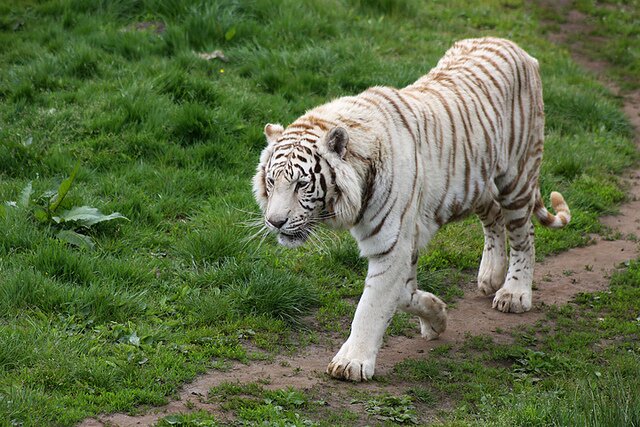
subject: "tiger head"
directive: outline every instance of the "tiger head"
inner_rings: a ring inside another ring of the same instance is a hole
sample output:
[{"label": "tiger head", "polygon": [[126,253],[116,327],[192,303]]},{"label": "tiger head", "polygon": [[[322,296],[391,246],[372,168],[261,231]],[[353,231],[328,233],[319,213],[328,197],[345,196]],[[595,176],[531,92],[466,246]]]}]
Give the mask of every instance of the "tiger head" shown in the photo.
[{"label": "tiger head", "polygon": [[343,127],[335,127],[328,131],[322,131],[316,128],[301,129],[292,124],[286,131],[280,124],[266,124],[264,131],[267,141],[267,147],[262,151],[256,173],[253,179],[253,193],[262,211],[266,227],[272,232],[277,234],[279,243],[288,247],[295,247],[304,243],[317,223],[324,222],[334,227],[349,225],[360,206],[361,192],[355,172],[349,165],[346,158],[349,135]]}]

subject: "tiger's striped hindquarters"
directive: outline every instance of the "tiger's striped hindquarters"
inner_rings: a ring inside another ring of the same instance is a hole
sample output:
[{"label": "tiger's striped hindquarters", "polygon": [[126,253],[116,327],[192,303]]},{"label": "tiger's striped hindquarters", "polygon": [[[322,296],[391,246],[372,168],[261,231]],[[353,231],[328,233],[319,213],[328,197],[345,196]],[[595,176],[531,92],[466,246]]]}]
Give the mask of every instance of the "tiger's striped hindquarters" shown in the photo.
[{"label": "tiger's striped hindquarters", "polygon": [[349,337],[326,369],[332,377],[356,381],[368,380],[374,375],[376,358],[386,329],[397,308],[417,316],[423,337],[435,340],[446,328],[446,305],[434,295],[417,289],[417,265],[419,253],[441,226],[476,212],[483,226],[485,241],[478,276],[479,291],[493,296],[493,307],[499,311],[521,313],[532,307],[532,280],[535,255],[532,214],[545,226],[559,229],[570,223],[570,210],[559,192],[550,194],[555,215],[546,210],[538,184],[544,137],[544,112],[538,62],[513,42],[493,37],[458,41],[429,73],[407,88],[373,87],[358,95],[340,98],[312,109],[285,128],[271,123],[264,128],[267,141],[253,180],[254,195],[263,212],[267,229],[277,234],[279,243],[293,248],[307,241],[319,223],[349,230],[369,263],[363,293],[356,310]]}]

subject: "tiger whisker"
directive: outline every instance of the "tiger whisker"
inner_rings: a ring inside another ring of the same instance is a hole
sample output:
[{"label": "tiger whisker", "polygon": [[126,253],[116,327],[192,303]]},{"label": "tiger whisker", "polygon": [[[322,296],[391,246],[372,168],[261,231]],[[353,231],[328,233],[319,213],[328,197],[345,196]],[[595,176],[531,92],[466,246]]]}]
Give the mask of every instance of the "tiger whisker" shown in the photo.
[{"label": "tiger whisker", "polygon": [[337,237],[337,235],[334,231],[329,228],[325,227],[316,227],[314,226],[323,224],[323,219],[325,218],[313,218],[309,220],[309,223],[317,230],[322,230],[322,231],[325,236],[327,234],[331,234],[331,237]]},{"label": "tiger whisker", "polygon": [[249,220],[238,223],[239,226],[246,228],[252,228],[259,227],[264,225],[264,222],[261,217],[260,219],[253,220]]},{"label": "tiger whisker", "polygon": [[245,245],[245,246],[250,242],[254,240],[263,233],[268,230],[266,229],[266,225],[264,225],[261,227],[256,231],[252,234],[242,239]]},{"label": "tiger whisker", "polygon": [[341,240],[341,238],[339,234],[333,230],[328,228],[323,228],[323,231],[328,238],[330,242],[334,243],[340,240]]},{"label": "tiger whisker", "polygon": [[327,243],[323,240],[321,235],[317,232],[314,232],[311,237],[313,242],[315,243],[316,250],[321,253],[328,253],[329,251],[329,247]]},{"label": "tiger whisker", "polygon": [[333,218],[340,216],[343,213],[334,211],[332,212],[328,212],[320,213],[320,214],[313,217],[315,219],[321,219],[321,220]]},{"label": "tiger whisker", "polygon": [[257,247],[253,253],[253,255],[257,254],[266,238],[269,234],[270,234],[268,229],[267,229],[265,225],[263,235]]},{"label": "tiger whisker", "polygon": [[317,250],[322,253],[328,253],[330,248],[327,242],[331,242],[332,238],[327,238],[330,232],[329,230],[322,228],[314,227],[310,229],[309,239],[316,249]]},{"label": "tiger whisker", "polygon": [[318,252],[322,252],[322,247],[321,249],[320,243],[315,232],[316,231],[311,230],[308,235],[308,242],[313,246],[314,250]]},{"label": "tiger whisker", "polygon": [[231,206],[232,209],[236,211],[240,212],[247,215],[256,216],[262,216],[262,214],[260,212],[256,211],[250,211],[239,208],[235,206]]}]

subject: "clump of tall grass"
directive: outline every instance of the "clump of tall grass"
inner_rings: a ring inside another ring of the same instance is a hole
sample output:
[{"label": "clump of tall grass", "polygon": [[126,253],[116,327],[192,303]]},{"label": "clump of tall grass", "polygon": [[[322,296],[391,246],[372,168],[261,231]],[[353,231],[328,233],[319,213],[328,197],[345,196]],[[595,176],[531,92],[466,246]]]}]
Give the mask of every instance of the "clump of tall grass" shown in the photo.
[{"label": "clump of tall grass", "polygon": [[265,315],[290,322],[296,322],[316,304],[318,300],[314,290],[302,279],[291,274],[263,267],[252,271],[245,280],[239,280],[230,286],[229,297],[235,310],[242,315]]}]

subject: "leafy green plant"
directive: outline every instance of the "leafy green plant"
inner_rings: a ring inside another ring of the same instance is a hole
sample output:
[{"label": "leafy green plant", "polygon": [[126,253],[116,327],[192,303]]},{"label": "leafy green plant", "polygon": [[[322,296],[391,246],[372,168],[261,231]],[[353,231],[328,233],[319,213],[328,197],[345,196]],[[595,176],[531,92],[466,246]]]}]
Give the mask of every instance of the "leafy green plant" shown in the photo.
[{"label": "leafy green plant", "polygon": [[390,395],[383,395],[371,399],[364,402],[365,411],[370,414],[381,420],[404,424],[418,424],[418,420],[414,405],[410,396],[404,395],[399,397]]},{"label": "leafy green plant", "polygon": [[516,364],[514,370],[514,375],[518,378],[528,378],[533,381],[539,381],[541,376],[554,375],[560,375],[568,370],[572,368],[570,363],[560,355],[548,354],[542,351],[536,351],[527,349],[522,356],[516,360]]},{"label": "leafy green plant", "polygon": [[218,425],[213,416],[203,411],[197,411],[199,412],[188,414],[173,414],[163,418],[155,425],[158,427],[169,427],[173,426],[188,427],[212,427]]},{"label": "leafy green plant", "polygon": [[88,229],[96,224],[117,219],[129,220],[117,211],[105,216],[98,208],[87,206],[76,206],[63,210],[62,203],[70,191],[80,167],[81,163],[77,162],[69,177],[62,181],[57,190],[48,190],[33,200],[33,186],[31,181],[23,189],[17,202],[5,202],[6,206],[18,208],[24,211],[31,211],[34,217],[39,223],[49,225],[56,231],[56,238],[77,247],[89,249],[93,249],[95,245],[91,237],[80,232]]},{"label": "leafy green plant", "polygon": [[237,383],[224,383],[209,390],[209,398],[225,402],[223,408],[234,411],[243,426],[317,426],[317,423],[302,416],[300,412],[318,402],[309,402],[303,392],[291,388],[275,390],[266,390],[263,386],[256,383],[241,384]]}]

